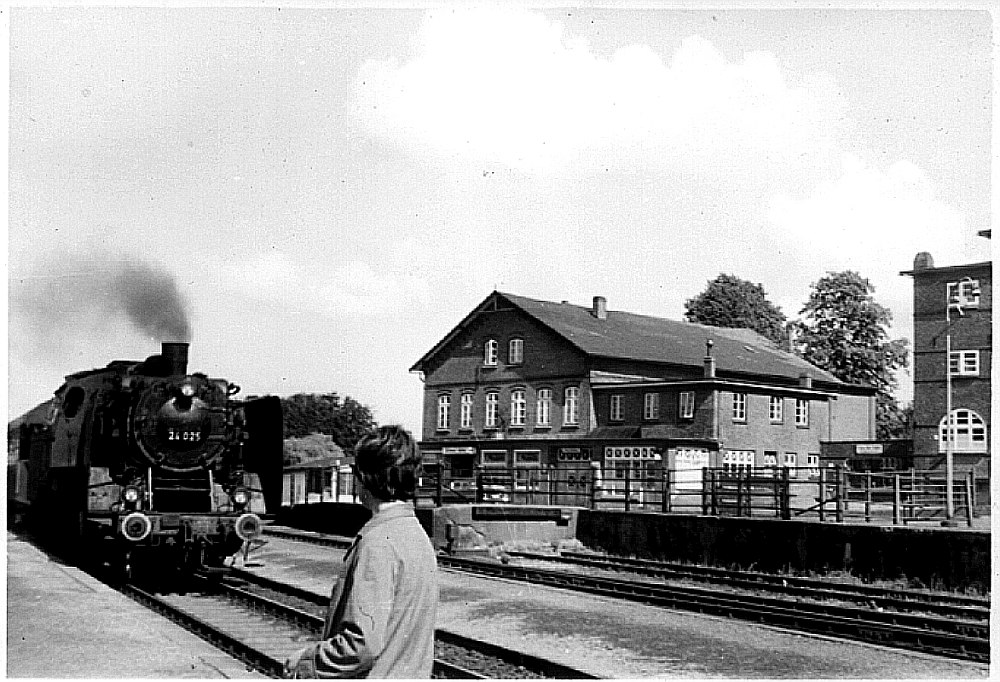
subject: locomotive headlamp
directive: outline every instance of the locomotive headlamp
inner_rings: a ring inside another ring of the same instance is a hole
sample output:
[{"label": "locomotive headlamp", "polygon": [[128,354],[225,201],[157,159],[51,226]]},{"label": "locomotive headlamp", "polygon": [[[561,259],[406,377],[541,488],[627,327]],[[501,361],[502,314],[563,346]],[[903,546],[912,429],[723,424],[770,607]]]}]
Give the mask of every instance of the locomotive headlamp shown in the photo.
[{"label": "locomotive headlamp", "polygon": [[189,398],[194,396],[195,390],[193,386],[189,383],[186,383],[181,386],[181,392],[183,396]]},{"label": "locomotive headlamp", "polygon": [[152,524],[149,518],[140,512],[135,512],[125,517],[121,523],[121,530],[123,535],[130,541],[137,542],[146,538],[152,530]]},{"label": "locomotive headlamp", "polygon": [[237,536],[242,540],[252,540],[261,534],[261,523],[260,519],[256,514],[248,513],[240,516],[237,520],[234,526],[234,530]]},{"label": "locomotive headlamp", "polygon": [[245,507],[248,503],[250,498],[249,491],[243,488],[236,488],[231,495],[232,500],[235,506],[239,508]]},{"label": "locomotive headlamp", "polygon": [[129,485],[123,488],[121,496],[123,501],[128,504],[133,505],[137,503],[142,495],[140,491],[137,487]]}]

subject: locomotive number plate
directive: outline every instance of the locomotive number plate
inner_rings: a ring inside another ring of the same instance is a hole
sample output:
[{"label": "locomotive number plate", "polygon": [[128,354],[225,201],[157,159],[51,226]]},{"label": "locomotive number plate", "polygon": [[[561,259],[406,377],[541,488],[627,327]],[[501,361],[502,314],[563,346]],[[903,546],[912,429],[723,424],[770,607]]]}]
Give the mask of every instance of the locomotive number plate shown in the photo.
[{"label": "locomotive number plate", "polygon": [[168,441],[178,441],[191,443],[200,441],[202,437],[201,431],[193,431],[170,428],[168,429],[167,438]]}]

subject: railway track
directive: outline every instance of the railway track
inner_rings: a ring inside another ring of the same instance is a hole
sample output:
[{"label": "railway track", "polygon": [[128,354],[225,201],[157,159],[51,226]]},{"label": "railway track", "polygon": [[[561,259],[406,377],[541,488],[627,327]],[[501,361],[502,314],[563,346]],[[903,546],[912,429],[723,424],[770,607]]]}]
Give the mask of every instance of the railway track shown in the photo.
[{"label": "railway track", "polygon": [[990,603],[988,598],[909,590],[899,590],[866,585],[830,582],[818,579],[687,565],[649,560],[570,552],[557,555],[511,551],[508,556],[524,560],[586,567],[599,570],[630,573],[668,580],[690,581],[730,587],[742,590],[784,595],[817,601],[827,600],[861,604],[873,609],[890,610],[896,612],[918,612],[946,618],[985,621],[989,619]]},{"label": "railway track", "polygon": [[[235,571],[222,580],[200,579],[195,589],[186,593],[154,594],[135,586],[127,586],[123,590],[127,595],[170,618],[242,661],[249,667],[271,677],[281,677],[284,661],[288,654],[315,640],[321,632],[328,598],[242,571]],[[562,665],[445,631],[436,630],[433,677],[445,679],[496,679],[511,678],[534,679],[552,678],[579,679],[593,677]]]},{"label": "railway track", "polygon": [[989,639],[987,623],[949,619],[787,599],[780,599],[751,594],[729,593],[661,584],[600,577],[571,572],[509,565],[494,561],[444,556],[439,556],[438,565],[477,574],[569,589],[666,607],[737,618],[812,633],[856,640],[980,662],[989,662]]},{"label": "railway track", "polygon": [[[439,555],[439,566],[496,577],[552,586],[668,607],[738,618],[813,633],[868,642],[978,662],[989,662],[988,601],[976,598],[832,583],[809,579],[668,564],[642,560],[600,558],[576,553],[561,556],[511,552],[508,556],[576,564],[586,569],[636,572],[665,579],[669,571],[689,573],[681,578],[722,583],[729,580],[732,591],[710,590],[645,581],[625,580],[575,572],[504,564],[496,561]],[[267,534],[333,546],[349,546],[349,539],[319,534],[301,535],[297,530],[267,529]],[[783,594],[784,598],[764,596],[760,592]],[[843,605],[845,601],[865,606]]]}]

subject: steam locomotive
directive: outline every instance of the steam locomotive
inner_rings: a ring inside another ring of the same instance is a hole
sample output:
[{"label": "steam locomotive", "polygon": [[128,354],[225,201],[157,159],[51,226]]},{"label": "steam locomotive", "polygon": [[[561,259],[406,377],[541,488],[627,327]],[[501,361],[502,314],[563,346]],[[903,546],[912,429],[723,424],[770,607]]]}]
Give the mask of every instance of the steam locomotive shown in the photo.
[{"label": "steam locomotive", "polygon": [[126,579],[157,569],[218,569],[261,533],[261,515],[280,506],[283,428],[280,399],[272,396],[244,401],[234,399],[240,387],[225,380],[187,372],[188,343],[164,342],[160,353],[141,361],[112,361],[107,367],[71,374],[51,399],[8,424],[8,489],[9,519],[26,521],[42,535],[83,556],[120,570]]}]

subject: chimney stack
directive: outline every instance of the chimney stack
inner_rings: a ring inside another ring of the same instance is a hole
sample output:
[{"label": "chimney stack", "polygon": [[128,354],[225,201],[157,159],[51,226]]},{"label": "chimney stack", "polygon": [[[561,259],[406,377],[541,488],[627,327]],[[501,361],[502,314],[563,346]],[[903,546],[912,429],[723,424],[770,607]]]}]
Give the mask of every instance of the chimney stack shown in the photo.
[{"label": "chimney stack", "polygon": [[187,373],[188,352],[189,344],[181,342],[162,342],[161,347],[161,355],[165,362],[168,369],[167,376],[186,375]]},{"label": "chimney stack", "polygon": [[592,315],[600,320],[607,320],[607,307],[606,298],[602,296],[595,296],[593,299],[593,304]]},{"label": "chimney stack", "polygon": [[714,343],[711,339],[706,339],[706,355],[704,359],[704,378],[715,378],[716,373],[715,370],[715,361],[712,355],[712,350]]},{"label": "chimney stack", "polygon": [[913,268],[915,270],[934,269],[934,260],[929,252],[920,252],[914,257]]}]

